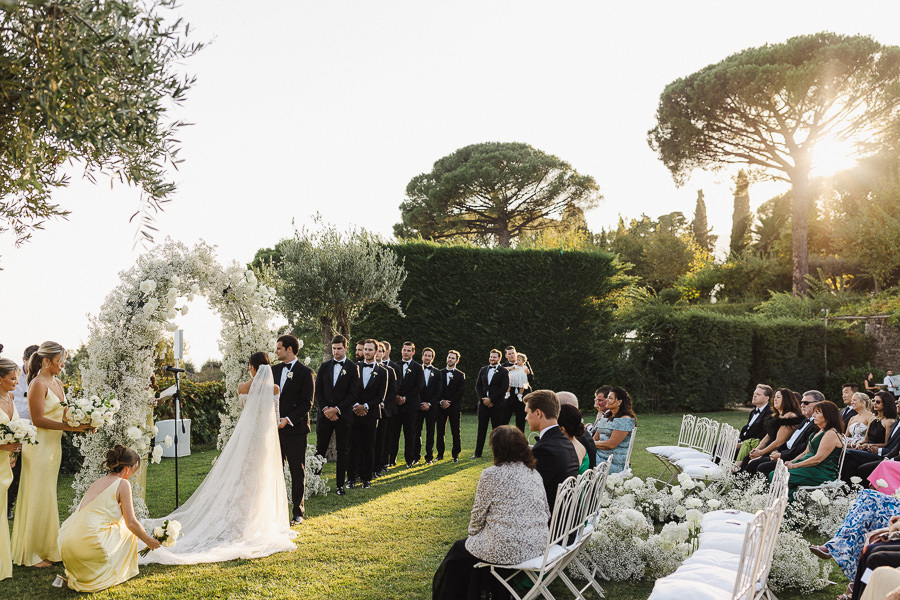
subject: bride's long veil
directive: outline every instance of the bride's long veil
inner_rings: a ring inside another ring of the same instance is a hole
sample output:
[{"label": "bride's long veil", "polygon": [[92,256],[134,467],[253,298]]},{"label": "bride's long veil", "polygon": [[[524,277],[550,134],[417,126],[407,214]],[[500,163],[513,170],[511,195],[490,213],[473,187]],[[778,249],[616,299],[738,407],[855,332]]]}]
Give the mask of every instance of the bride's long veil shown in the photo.
[{"label": "bride's long veil", "polygon": [[245,405],[232,436],[206,477],[187,502],[168,516],[146,522],[144,527],[155,527],[167,518],[181,522],[183,534],[174,547],[156,549],[139,562],[158,562],[166,564],[189,564],[258,557],[296,548],[291,539],[297,534],[289,529],[288,504],[278,436],[273,374],[269,365],[261,365],[252,381]]}]

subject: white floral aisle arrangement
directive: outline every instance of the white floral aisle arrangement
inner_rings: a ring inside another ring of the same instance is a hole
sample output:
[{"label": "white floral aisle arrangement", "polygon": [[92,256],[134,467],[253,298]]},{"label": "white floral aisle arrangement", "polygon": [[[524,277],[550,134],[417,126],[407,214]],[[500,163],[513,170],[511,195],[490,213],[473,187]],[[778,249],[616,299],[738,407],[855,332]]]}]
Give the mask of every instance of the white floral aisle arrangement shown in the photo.
[{"label": "white floral aisle arrangement", "polygon": [[122,406],[114,394],[108,393],[103,395],[97,395],[85,396],[71,400],[66,403],[65,419],[70,426],[75,427],[87,425],[94,429],[98,429],[114,424],[116,415]]},{"label": "white floral aisle arrangement", "polygon": [[37,437],[37,429],[30,421],[20,418],[15,418],[6,423],[0,424],[0,445],[15,444],[38,444]]},{"label": "white floral aisle arrangement", "polygon": [[[179,521],[175,520],[165,520],[161,526],[156,527],[152,533],[152,537],[158,541],[164,547],[174,547],[178,537],[182,535],[182,527]],[[148,547],[139,552],[140,557],[144,557],[152,550]]]}]

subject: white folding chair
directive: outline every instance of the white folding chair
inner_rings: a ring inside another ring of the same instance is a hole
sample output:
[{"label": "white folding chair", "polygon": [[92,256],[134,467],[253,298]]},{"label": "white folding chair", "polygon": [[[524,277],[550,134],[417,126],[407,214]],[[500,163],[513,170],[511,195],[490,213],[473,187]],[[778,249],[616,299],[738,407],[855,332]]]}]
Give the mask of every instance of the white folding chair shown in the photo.
[{"label": "white folding chair", "polygon": [[[738,530],[742,530],[743,526],[754,517],[752,513],[728,509],[705,512],[701,524],[701,532],[733,533]],[[787,501],[789,471],[782,460],[778,458],[767,497],[766,507],[771,507],[778,498]]]},{"label": "white folding chair", "polygon": [[631,458],[635,442],[637,427],[634,427],[630,433],[630,437],[625,461],[625,465],[622,473],[627,476],[629,476],[632,474],[631,463]]}]

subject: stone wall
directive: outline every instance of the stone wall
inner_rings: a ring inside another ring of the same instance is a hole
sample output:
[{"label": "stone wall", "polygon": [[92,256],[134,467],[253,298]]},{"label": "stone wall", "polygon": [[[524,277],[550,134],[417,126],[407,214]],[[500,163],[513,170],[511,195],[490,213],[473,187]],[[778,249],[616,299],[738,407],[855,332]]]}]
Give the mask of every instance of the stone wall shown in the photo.
[{"label": "stone wall", "polygon": [[900,371],[900,327],[887,325],[887,317],[874,317],[867,319],[865,327],[865,334],[874,344],[872,364],[876,367],[882,369],[893,369],[896,375]]}]

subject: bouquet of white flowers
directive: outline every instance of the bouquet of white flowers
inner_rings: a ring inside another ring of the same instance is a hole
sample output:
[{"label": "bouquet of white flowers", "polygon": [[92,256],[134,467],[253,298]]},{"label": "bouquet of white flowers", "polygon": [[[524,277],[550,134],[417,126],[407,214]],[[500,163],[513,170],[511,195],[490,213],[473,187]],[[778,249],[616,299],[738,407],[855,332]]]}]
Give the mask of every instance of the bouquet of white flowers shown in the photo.
[{"label": "bouquet of white flowers", "polygon": [[[152,534],[153,538],[160,542],[163,547],[170,547],[174,546],[178,537],[182,535],[181,526],[180,522],[173,520],[165,520],[162,525],[155,528]],[[150,548],[145,548],[139,552],[140,556],[144,557],[150,552]]]},{"label": "bouquet of white flowers", "polygon": [[121,407],[120,403],[112,393],[102,397],[95,395],[88,397],[84,397],[68,402],[68,409],[65,417],[68,424],[73,427],[88,425],[95,429],[113,423],[116,414]]},{"label": "bouquet of white flowers", "polygon": [[0,445],[15,444],[37,444],[37,429],[31,422],[20,418],[16,418],[4,424],[0,424]]}]

